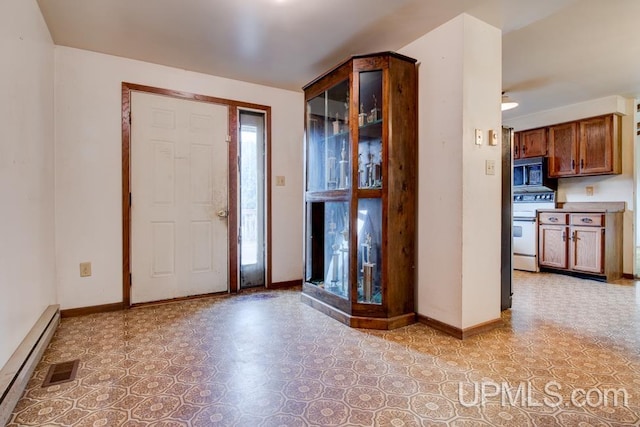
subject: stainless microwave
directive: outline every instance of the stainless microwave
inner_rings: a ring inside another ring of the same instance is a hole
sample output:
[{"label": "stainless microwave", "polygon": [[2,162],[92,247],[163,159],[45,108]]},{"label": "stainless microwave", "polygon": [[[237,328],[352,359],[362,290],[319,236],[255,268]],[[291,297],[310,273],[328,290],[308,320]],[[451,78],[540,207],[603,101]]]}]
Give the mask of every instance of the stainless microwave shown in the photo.
[{"label": "stainless microwave", "polygon": [[535,157],[531,158],[521,159],[514,160],[513,167],[513,188],[514,192],[537,192],[557,189],[557,179],[548,177],[547,161],[547,157]]}]

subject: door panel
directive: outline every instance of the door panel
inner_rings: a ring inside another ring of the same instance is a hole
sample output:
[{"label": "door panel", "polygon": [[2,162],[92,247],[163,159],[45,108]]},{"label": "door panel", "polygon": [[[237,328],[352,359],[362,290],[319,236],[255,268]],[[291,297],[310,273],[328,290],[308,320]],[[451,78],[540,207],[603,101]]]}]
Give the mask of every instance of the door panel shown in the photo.
[{"label": "door panel", "polygon": [[570,268],[581,271],[600,274],[603,273],[603,265],[604,241],[602,237],[603,229],[599,227],[572,227],[572,238],[571,264]]},{"label": "door panel", "polygon": [[558,268],[567,268],[567,226],[543,225],[539,225],[539,265]]},{"label": "door panel", "polygon": [[179,99],[146,93],[132,92],[131,155],[131,271],[132,277],[131,302],[136,303],[224,291],[228,290],[228,234],[226,217],[218,217],[218,211],[226,212],[228,204],[228,149],[226,140],[228,133],[228,108],[224,106]]}]

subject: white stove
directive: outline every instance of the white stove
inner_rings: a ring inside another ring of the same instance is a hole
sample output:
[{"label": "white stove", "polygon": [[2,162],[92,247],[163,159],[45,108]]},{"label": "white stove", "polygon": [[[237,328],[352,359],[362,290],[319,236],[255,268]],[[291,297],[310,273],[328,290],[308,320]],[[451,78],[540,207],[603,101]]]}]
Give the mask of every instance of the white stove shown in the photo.
[{"label": "white stove", "polygon": [[522,270],[535,272],[539,271],[538,262],[537,210],[542,209],[552,209],[556,207],[555,198],[555,192],[551,191],[550,192],[528,193],[516,193],[513,197],[513,269]]}]

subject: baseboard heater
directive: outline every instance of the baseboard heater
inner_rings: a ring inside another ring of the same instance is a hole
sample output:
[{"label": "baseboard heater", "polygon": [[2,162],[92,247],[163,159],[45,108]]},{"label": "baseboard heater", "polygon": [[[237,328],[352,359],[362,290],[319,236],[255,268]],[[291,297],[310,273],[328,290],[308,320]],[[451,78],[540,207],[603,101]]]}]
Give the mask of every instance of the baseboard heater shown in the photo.
[{"label": "baseboard heater", "polygon": [[51,305],[47,308],[5,365],[0,371],[0,426],[4,426],[8,421],[30,378],[55,332],[60,321],[60,312],[59,305]]}]

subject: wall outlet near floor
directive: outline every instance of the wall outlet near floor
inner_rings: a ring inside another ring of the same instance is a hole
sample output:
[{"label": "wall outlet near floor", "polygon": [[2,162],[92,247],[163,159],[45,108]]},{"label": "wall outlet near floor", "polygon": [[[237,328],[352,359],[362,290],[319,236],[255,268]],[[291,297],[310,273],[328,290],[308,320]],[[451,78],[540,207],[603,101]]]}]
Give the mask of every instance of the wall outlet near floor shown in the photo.
[{"label": "wall outlet near floor", "polygon": [[80,277],[87,277],[91,276],[92,272],[91,271],[91,262],[81,262],[80,265]]},{"label": "wall outlet near floor", "polygon": [[285,177],[283,176],[276,176],[276,186],[285,186]]}]

